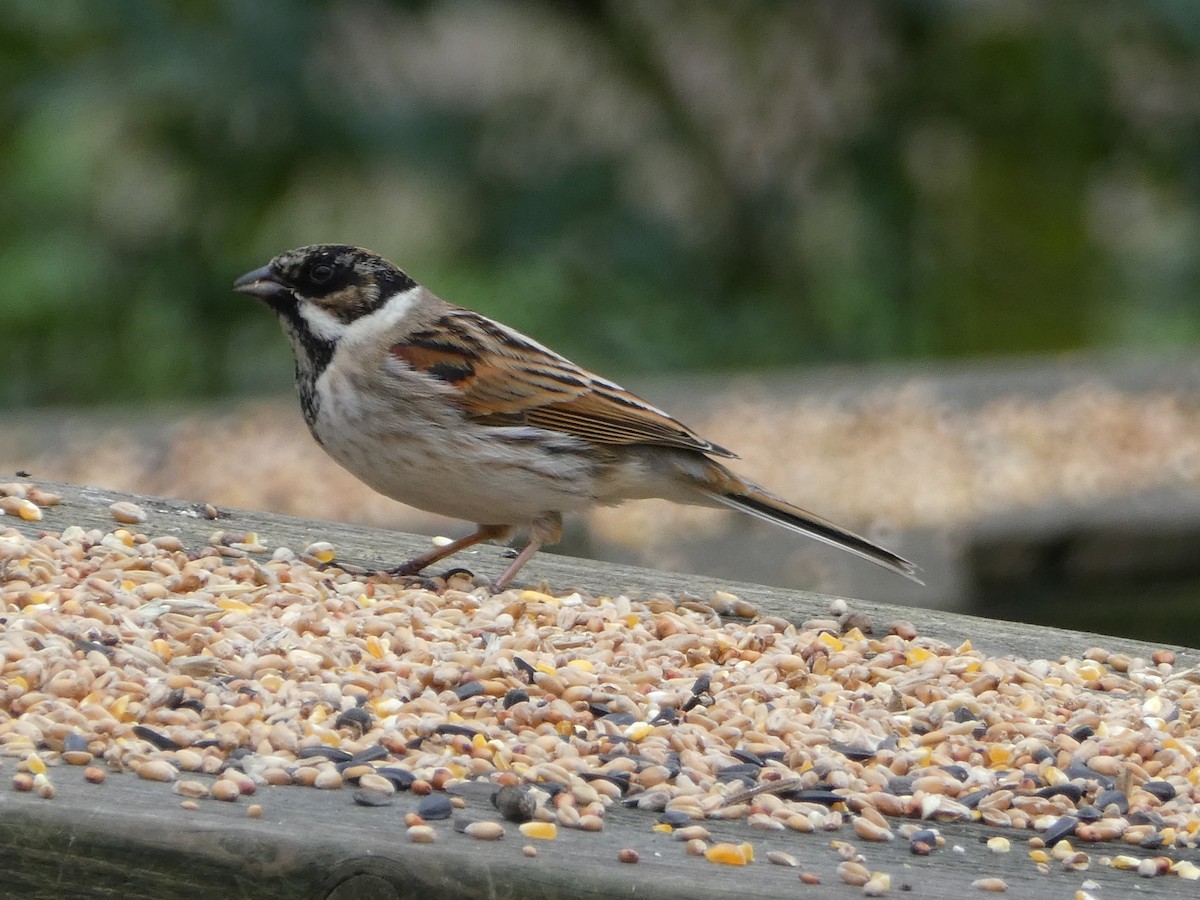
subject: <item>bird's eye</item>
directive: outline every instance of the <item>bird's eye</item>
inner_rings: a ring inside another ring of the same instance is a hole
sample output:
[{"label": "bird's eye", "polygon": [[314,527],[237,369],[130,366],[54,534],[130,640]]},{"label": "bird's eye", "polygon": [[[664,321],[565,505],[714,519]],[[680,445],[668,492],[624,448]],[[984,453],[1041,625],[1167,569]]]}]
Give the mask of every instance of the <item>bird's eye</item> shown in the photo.
[{"label": "bird's eye", "polygon": [[309,273],[311,281],[317,285],[322,285],[328,282],[331,278],[333,274],[333,270],[331,266],[324,264],[318,264],[313,267]]}]

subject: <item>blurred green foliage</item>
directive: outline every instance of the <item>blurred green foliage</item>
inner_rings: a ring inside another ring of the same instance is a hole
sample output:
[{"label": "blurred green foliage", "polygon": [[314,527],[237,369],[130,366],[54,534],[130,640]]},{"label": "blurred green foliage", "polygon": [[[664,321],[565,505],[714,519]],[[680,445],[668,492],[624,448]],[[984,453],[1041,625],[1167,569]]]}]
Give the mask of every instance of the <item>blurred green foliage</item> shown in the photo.
[{"label": "blurred green foliage", "polygon": [[208,397],[283,388],[290,375],[286,347],[270,315],[227,289],[233,278],[283,249],[320,240],[372,246],[445,297],[497,316],[603,371],[710,369],[1114,347],[1153,349],[1196,341],[1200,182],[1200,5],[1186,0],[1046,4],[1037,0],[770,3],[741,0],[434,2],[235,0],[8,0],[0,26],[0,406]]}]

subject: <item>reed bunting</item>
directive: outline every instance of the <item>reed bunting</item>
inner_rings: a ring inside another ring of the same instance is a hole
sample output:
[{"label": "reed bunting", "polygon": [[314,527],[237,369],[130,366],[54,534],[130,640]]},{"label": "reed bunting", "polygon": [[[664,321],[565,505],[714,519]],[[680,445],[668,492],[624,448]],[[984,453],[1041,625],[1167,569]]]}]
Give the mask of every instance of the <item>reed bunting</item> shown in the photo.
[{"label": "reed bunting", "polygon": [[732,452],[697,435],[675,419],[616,384],[586,370],[509,327],[437,297],[391,263],[371,251],[344,245],[313,245],[285,252],[235,281],[234,290],[263,300],[277,315],[292,345],[301,408],[311,433],[331,457],[374,490],[414,507],[479,523],[473,533],[388,570],[393,575],[411,575],[480,541],[506,539],[517,526],[528,529],[528,542],[493,585],[501,591],[538,550],[560,539],[563,514],[640,498],[663,498],[681,503],[726,506],[839,547],[919,582],[913,563],[738,476],[715,458],[736,458]]}]

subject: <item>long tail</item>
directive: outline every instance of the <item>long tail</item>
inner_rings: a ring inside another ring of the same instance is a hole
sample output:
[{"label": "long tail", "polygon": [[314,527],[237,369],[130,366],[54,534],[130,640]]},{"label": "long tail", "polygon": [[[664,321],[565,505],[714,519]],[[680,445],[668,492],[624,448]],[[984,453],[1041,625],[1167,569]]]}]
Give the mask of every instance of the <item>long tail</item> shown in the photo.
[{"label": "long tail", "polygon": [[740,511],[840,548],[864,558],[919,584],[925,584],[917,575],[919,569],[915,564],[861,536],[787,502],[756,485],[742,481],[734,477],[739,483],[738,489],[729,491],[704,491],[712,500]]}]

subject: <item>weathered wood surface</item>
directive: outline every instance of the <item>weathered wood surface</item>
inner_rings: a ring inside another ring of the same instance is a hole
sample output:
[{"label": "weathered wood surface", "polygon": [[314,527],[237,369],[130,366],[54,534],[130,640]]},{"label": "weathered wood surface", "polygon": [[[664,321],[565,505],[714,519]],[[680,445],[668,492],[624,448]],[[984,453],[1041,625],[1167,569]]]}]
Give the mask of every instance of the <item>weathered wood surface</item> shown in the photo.
[{"label": "weathered wood surface", "polygon": [[[979,876],[1003,877],[1012,897],[1067,898],[1088,878],[1102,885],[1101,896],[1194,897],[1197,885],[1170,877],[1146,879],[1093,864],[1089,871],[1038,874],[1025,851],[1026,832],[1009,832],[1014,852],[994,855],[980,842],[999,831],[975,825],[938,823],[949,844],[929,857],[912,857],[904,840],[875,845],[859,841],[848,827],[830,835],[756,831],[739,821],[705,823],[718,839],[753,842],[759,861],[745,868],[722,867],[685,854],[682,844],[652,830],[653,814],[613,808],[601,834],[560,830],[556,841],[528,842],[509,822],[505,839],[484,843],[441,827],[438,843],[417,846],[404,840],[403,816],[416,802],[405,793],[390,808],[355,807],[349,790],[325,792],[301,787],[261,788],[252,800],[263,805],[262,819],[247,818],[246,803],[204,802],[197,811],[184,811],[168,786],[113,774],[101,785],[86,784],[77,769],[55,769],[55,800],[0,789],[0,894],[7,896],[237,897],[388,898],[484,897],[543,898],[794,896],[857,897],[862,890],[839,882],[831,838],[856,843],[871,869],[892,873],[892,895],[960,899]],[[41,483],[64,497],[39,523],[0,517],[0,525],[32,533],[75,526],[115,528],[107,506],[116,499],[132,499],[150,512],[147,534],[177,534],[187,545],[202,546],[214,529],[256,531],[264,543],[299,548],[316,539],[334,542],[340,559],[370,565],[391,564],[427,546],[427,538],[228,509],[218,521],[208,521],[194,505],[86,487]],[[797,621],[828,612],[829,597],[616,566],[542,554],[522,573],[527,584],[545,579],[558,590],[576,585],[602,593],[688,592],[702,596],[716,588],[732,591],[771,613]],[[967,638],[990,653],[1055,658],[1098,645],[1143,656],[1158,647],[1133,641],[854,600],[851,605],[879,622],[902,617],[915,621],[921,632],[953,643]],[[796,869],[770,865],[764,859],[771,849],[785,850],[823,879],[820,889],[800,885]],[[496,575],[505,564],[497,547],[458,561],[486,575]],[[466,787],[469,816],[494,819],[486,785]],[[1132,850],[1126,845],[1086,846],[1093,858]],[[616,861],[622,847],[637,849],[641,862],[629,866]],[[1200,651],[1178,648],[1178,666],[1196,665]],[[539,856],[526,859],[519,848],[526,843],[537,843]],[[1200,851],[1182,853],[1200,862]]]}]

